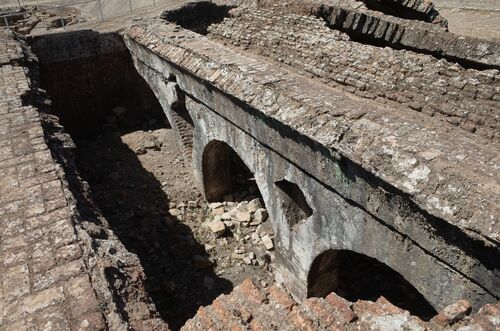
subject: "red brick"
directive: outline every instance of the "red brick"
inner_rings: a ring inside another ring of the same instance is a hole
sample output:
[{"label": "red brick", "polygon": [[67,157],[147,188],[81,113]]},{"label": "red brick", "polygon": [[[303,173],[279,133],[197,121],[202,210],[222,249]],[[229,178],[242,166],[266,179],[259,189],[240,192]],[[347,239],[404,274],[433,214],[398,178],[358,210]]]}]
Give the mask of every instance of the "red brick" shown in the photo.
[{"label": "red brick", "polygon": [[268,329],[264,327],[261,323],[261,322],[255,319],[253,319],[250,324],[250,329],[253,331],[263,331]]},{"label": "red brick", "polygon": [[224,322],[229,322],[233,317],[233,316],[224,306],[221,302],[224,298],[224,296],[219,296],[210,306],[211,310],[213,311],[215,316],[219,321]]},{"label": "red brick", "polygon": [[332,292],[325,298],[328,303],[332,306],[342,320],[341,322],[350,323],[357,319],[356,315],[351,308],[351,303]]},{"label": "red brick", "polygon": [[316,331],[316,329],[314,325],[312,320],[308,317],[306,315],[303,311],[300,310],[299,306],[293,308],[292,312],[286,318],[288,322],[296,327],[296,330],[311,331]]},{"label": "red brick", "polygon": [[274,285],[269,288],[269,292],[271,299],[280,305],[285,309],[291,311],[295,303],[289,296],[287,293],[286,293],[281,289],[275,285]]},{"label": "red brick", "polygon": [[241,325],[240,325],[235,322],[231,322],[230,325],[229,330],[232,331],[246,331],[246,328]]},{"label": "red brick", "polygon": [[404,310],[394,305],[384,297],[382,295],[376,302],[381,306],[382,306],[384,310],[388,313],[393,314],[399,314],[404,313]]},{"label": "red brick", "polygon": [[327,305],[324,299],[315,298],[311,298],[304,301],[302,305],[308,308],[313,316],[318,320],[320,325],[327,327],[331,325],[336,321],[335,316],[335,312],[331,310],[331,306]]},{"label": "red brick", "polygon": [[207,311],[205,307],[200,307],[198,311],[196,316],[197,316],[202,330],[206,330],[212,328],[214,325],[214,323],[210,316],[207,313]]},{"label": "red brick", "polygon": [[240,285],[235,288],[235,291],[239,292],[247,299],[253,302],[254,303],[259,304],[263,302],[265,298],[264,297],[262,293],[255,286],[249,278],[246,278]]},{"label": "red brick", "polygon": [[466,316],[471,312],[471,306],[469,302],[465,300],[460,300],[455,303],[448,306],[442,310],[439,314],[434,317],[431,321],[438,325],[443,327],[451,325],[457,322]]}]

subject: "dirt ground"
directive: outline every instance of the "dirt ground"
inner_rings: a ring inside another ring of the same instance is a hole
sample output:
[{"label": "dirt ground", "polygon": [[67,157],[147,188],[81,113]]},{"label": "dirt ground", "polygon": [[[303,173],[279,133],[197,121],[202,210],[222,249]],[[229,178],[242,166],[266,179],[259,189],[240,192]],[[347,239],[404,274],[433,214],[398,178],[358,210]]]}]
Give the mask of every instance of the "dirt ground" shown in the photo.
[{"label": "dirt ground", "polygon": [[[273,282],[272,267],[273,249],[267,250],[261,237],[272,236],[270,221],[265,219],[260,225],[237,221],[234,212],[248,206],[244,198],[240,203],[207,204],[195,185],[191,173],[185,166],[172,129],[158,127],[158,122],[148,128],[147,124],[140,128],[129,129],[125,131],[107,129],[106,133],[90,139],[77,141],[77,163],[82,176],[90,185],[94,199],[111,226],[128,250],[137,254],[146,273],[148,291],[161,315],[173,329],[179,328],[186,320],[194,315],[200,305],[208,305],[220,294],[229,292],[245,278],[251,277],[255,283],[264,287]],[[214,220],[220,221],[223,212],[232,213],[232,218],[226,217],[223,231],[211,227]]]},{"label": "dirt ground", "polygon": [[439,11],[448,21],[449,25],[449,31],[455,34],[473,37],[500,42],[500,11],[483,11],[463,9],[456,9],[444,8]]}]

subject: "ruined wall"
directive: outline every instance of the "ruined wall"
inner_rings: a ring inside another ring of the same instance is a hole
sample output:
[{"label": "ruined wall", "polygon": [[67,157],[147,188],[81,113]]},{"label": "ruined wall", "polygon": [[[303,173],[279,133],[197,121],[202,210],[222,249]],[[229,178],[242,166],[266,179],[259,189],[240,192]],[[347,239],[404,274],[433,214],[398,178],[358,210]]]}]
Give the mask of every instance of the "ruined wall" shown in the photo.
[{"label": "ruined wall", "polygon": [[120,37],[115,33],[100,33],[90,30],[77,31],[79,32],[56,34],[36,37],[30,41],[34,52],[39,57],[40,67],[41,85],[53,98],[52,112],[61,118],[62,125],[75,137],[92,135],[99,131],[106,116],[111,115],[113,107],[123,107],[131,114],[137,113],[137,117],[141,116],[140,111],[145,110],[153,114],[160,111],[160,107],[150,90],[140,76],[135,71],[129,54],[124,46]]},{"label": "ruined wall", "polygon": [[458,65],[444,60],[438,60],[431,56],[412,53],[407,51],[384,48],[352,42],[348,36],[340,32],[329,29],[320,19],[266,10],[250,9],[238,13],[236,18],[226,19],[223,23],[212,25],[209,29],[211,36],[236,47],[250,50],[278,62],[289,65],[300,73],[319,78],[326,83],[330,83],[356,95],[384,103],[394,102],[431,116],[439,117],[470,132],[474,132],[491,139],[498,136],[500,127],[498,120],[500,113],[500,75],[498,70],[482,70],[465,69]]},{"label": "ruined wall", "polygon": [[303,15],[309,15],[321,18],[331,27],[347,33],[354,39],[376,45],[387,46],[392,48],[413,50],[425,54],[431,54],[438,57],[460,62],[468,67],[489,68],[500,69],[500,44],[490,41],[457,35],[448,32],[440,26],[412,19],[406,19],[394,16],[394,11],[387,15],[382,12],[365,8],[357,1],[346,0],[342,1],[326,2],[322,0],[296,1],[279,2],[263,0],[258,5],[276,11],[284,9],[288,12]]},{"label": "ruined wall", "polygon": [[[400,273],[413,285],[438,309],[456,299],[468,297],[477,308],[484,302],[495,301],[498,278],[494,258],[496,249],[467,238],[460,230],[420,209],[405,197],[350,160],[322,146],[285,124],[293,113],[290,109],[279,118],[263,110],[274,105],[274,110],[287,109],[294,102],[272,92],[282,84],[302,102],[301,124],[306,125],[307,108],[310,101],[318,108],[324,99],[314,97],[320,94],[331,102],[343,100],[345,108],[355,113],[355,106],[332,91],[328,92],[307,80],[286,74],[280,69],[222,47],[217,43],[170,25],[157,26],[147,31],[155,31],[152,35],[137,26],[124,32],[125,41],[133,56],[137,69],[150,85],[162,104],[169,119],[178,96],[174,90],[179,89],[192,100],[185,104],[194,123],[192,163],[200,186],[203,186],[202,154],[206,145],[213,140],[222,140],[234,149],[253,173],[270,214],[276,238],[278,277],[296,297],[301,299],[306,296],[308,272],[314,258],[327,249],[348,249],[376,258]],[[284,198],[274,183],[284,179],[296,184],[303,190],[306,199],[314,214],[292,229],[282,208]],[[262,108],[256,108],[244,100],[262,101]],[[231,94],[220,89],[232,88]],[[332,109],[343,106],[329,104]],[[168,77],[175,77],[175,82],[169,81]],[[224,83],[214,84],[218,78]],[[337,133],[328,130],[330,136]]]}]

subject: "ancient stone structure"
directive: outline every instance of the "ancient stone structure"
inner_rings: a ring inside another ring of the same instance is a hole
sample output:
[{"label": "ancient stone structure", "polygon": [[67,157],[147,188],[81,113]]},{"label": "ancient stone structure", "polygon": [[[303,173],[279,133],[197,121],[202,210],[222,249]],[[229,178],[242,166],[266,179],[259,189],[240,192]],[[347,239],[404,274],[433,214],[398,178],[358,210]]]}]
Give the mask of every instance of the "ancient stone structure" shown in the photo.
[{"label": "ancient stone structure", "polygon": [[[145,290],[143,271],[136,255],[126,250],[95,206],[88,186],[81,179],[73,161],[74,143],[63,127],[77,138],[89,132],[117,102],[153,114],[164,112],[176,134],[186,162],[208,202],[222,202],[235,192],[235,176],[241,173],[255,181],[272,223],[275,239],[266,243],[274,249],[277,286],[259,290],[248,280],[206,308],[201,308],[184,329],[265,329],[270,323],[280,329],[366,329],[398,327],[438,329],[459,327],[498,328],[500,285],[499,223],[499,170],[500,56],[498,44],[449,34],[445,21],[427,1],[368,1],[306,2],[242,1],[193,4],[163,13],[160,18],[137,21],[118,31],[80,31],[29,38],[28,42],[3,31],[0,35],[0,174],[1,258],[0,325],[12,330],[35,327],[48,319],[62,329],[168,329]],[[395,18],[387,3],[395,3],[402,14]],[[71,86],[73,69],[81,86]]]},{"label": "ancient stone structure", "polygon": [[[279,278],[297,299],[306,298],[311,279],[309,272],[315,258],[328,249],[354,251],[381,261],[402,275],[438,310],[454,301],[467,296],[477,307],[498,297],[498,279],[494,260],[487,258],[497,254],[496,193],[484,184],[493,182],[494,166],[496,138],[469,133],[457,126],[426,111],[419,112],[397,103],[368,102],[341,93],[320,71],[344,75],[345,86],[355,92],[356,85],[365,86],[363,75],[370,78],[369,69],[356,73],[356,65],[328,68],[327,54],[331,54],[335,43],[348,42],[346,37],[331,31],[313,18],[279,15],[259,11],[251,19],[239,11],[235,18],[210,27],[208,37],[169,24],[137,25],[122,33],[139,72],[151,86],[170,119],[182,112],[189,113],[193,149],[188,151],[199,182],[207,192],[220,189],[219,197],[227,192],[224,175],[207,183],[207,176],[222,165],[206,155],[219,153],[214,143],[224,142],[234,149],[254,174],[274,224],[279,255]],[[386,53],[409,63],[416,63],[409,58],[436,63],[433,57],[361,45],[362,52],[354,49],[359,55],[346,55],[347,62],[363,64],[361,57],[376,51],[374,58],[382,58]],[[286,211],[290,204],[306,204],[312,211],[298,222],[290,220]],[[256,44],[275,64],[250,53],[220,45],[221,36],[235,45],[250,49]],[[480,187],[483,193],[477,193],[485,208],[479,212],[469,205],[476,195],[473,190]],[[374,73],[373,86],[382,86],[385,94],[389,89],[382,75]],[[303,196],[277,186],[281,180],[296,185]],[[308,26],[314,31],[326,33],[324,39],[301,35]],[[313,81],[298,74],[317,69],[321,81]],[[469,71],[477,79],[486,73],[494,83],[496,70],[485,72]],[[498,113],[498,103],[490,99],[492,110],[483,112],[489,116]],[[408,90],[418,90],[419,81],[410,79]],[[406,89],[398,80],[395,69],[393,86],[398,89]],[[269,43],[251,28],[255,24],[269,39]],[[437,73],[433,81],[439,76],[445,87],[451,79]],[[281,61],[294,67],[287,69],[278,66]],[[234,37],[231,32],[234,25],[241,33]],[[468,167],[475,172],[474,178],[466,174]],[[334,56],[332,62],[341,62],[343,57]],[[374,60],[367,57],[365,67]],[[451,233],[461,234],[453,240]],[[269,15],[277,20],[264,20]],[[477,155],[490,155],[479,160]],[[441,60],[448,67],[454,65]]]}]

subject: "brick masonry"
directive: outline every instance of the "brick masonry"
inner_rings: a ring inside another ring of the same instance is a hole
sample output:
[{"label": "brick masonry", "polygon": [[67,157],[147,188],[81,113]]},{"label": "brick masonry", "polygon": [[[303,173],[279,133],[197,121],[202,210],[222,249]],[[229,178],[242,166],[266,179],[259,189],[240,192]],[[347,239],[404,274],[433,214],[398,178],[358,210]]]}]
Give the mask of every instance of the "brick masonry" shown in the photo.
[{"label": "brick masonry", "polygon": [[[331,2],[320,0],[296,1],[279,2],[263,0],[258,3],[275,11],[285,7],[287,11],[303,15],[312,15],[323,19],[328,25],[362,39],[371,43],[381,44],[398,49],[406,49],[435,54],[441,57],[459,60],[470,65],[500,69],[500,44],[491,41],[463,36],[450,33],[441,26],[417,20],[397,17],[365,8],[360,1],[348,0],[339,0]],[[438,16],[438,20],[445,21],[442,17]]]},{"label": "brick masonry", "polygon": [[[58,330],[102,330],[107,329],[124,330],[131,327],[138,330],[165,330],[169,327],[160,319],[148,297],[137,293],[143,290],[141,280],[144,276],[137,257],[126,251],[111,231],[83,221],[78,211],[73,193],[70,189],[67,176],[68,165],[61,166],[61,152],[46,142],[53,140],[43,128],[49,117],[57,126],[57,119],[44,114],[40,107],[48,103],[36,86],[36,64],[29,62],[29,46],[4,30],[0,30],[0,330],[38,330],[50,328]],[[115,296],[121,293],[128,282],[134,283],[135,292],[119,306],[114,301]],[[120,288],[114,285],[113,275],[120,276]]]},{"label": "brick masonry", "polygon": [[346,34],[328,28],[321,19],[269,10],[251,8],[237,12],[234,18],[225,20],[220,24],[214,24],[209,29],[212,36],[232,45],[252,51],[292,67],[300,73],[319,78],[325,83],[340,87],[363,98],[372,99],[385,103],[395,103],[407,107],[409,112],[416,111],[442,118],[452,124],[490,139],[498,139],[500,108],[500,72],[494,69],[481,71],[464,68],[456,64],[430,56],[403,50],[397,50],[352,42]]},{"label": "brick masonry", "polygon": [[23,104],[23,98],[30,89],[26,67],[17,65],[23,61],[22,48],[8,33],[1,32],[0,37],[1,74],[0,79],[0,234],[0,324],[4,330],[34,329],[49,325],[57,329],[105,329],[106,323],[89,278],[89,271],[83,257],[82,243],[76,233],[72,219],[72,213],[64,192],[60,169],[56,164],[45,141],[40,116],[36,108]]},{"label": "brick masonry", "polygon": [[475,314],[471,314],[470,304],[466,301],[462,300],[452,304],[444,309],[430,321],[426,322],[393,305],[382,296],[375,302],[360,300],[356,302],[350,302],[332,293],[325,298],[308,298],[299,304],[292,299],[280,288],[275,285],[264,289],[257,288],[248,278],[228,295],[221,295],[209,306],[200,308],[194,318],[188,321],[182,329],[186,331],[203,330],[485,330],[497,330],[500,326],[500,303],[486,305]]},{"label": "brick masonry", "polygon": [[[472,192],[477,187],[489,187],[479,182],[491,182],[497,152],[495,148],[485,148],[487,140],[458,128],[439,118],[434,119],[423,112],[418,112],[407,108],[375,102],[353,97],[329,85],[314,81],[296,73],[248,52],[223,46],[219,38],[211,39],[180,28],[174,24],[153,23],[137,24],[124,31],[125,38],[138,46],[131,51],[141,55],[150,52],[170,62],[178,63],[187,71],[195,74],[226,93],[240,99],[251,107],[295,130],[328,148],[341,152],[346,157],[403,191],[409,193],[414,201],[428,211],[456,225],[461,223],[490,238],[498,238],[495,214],[496,205],[486,201],[497,197],[495,192]],[[484,210],[472,212],[475,208],[467,205],[474,199],[480,199]],[[461,187],[472,180],[479,183],[458,189],[438,184],[444,180],[455,187]],[[322,52],[321,47],[308,47],[304,51]],[[451,171],[459,162],[461,170]],[[402,155],[395,157],[395,151],[404,151]],[[465,168],[472,169],[465,179]],[[271,29],[266,25],[261,25],[260,29]],[[315,20],[304,16],[303,20]],[[393,160],[389,163],[384,155]],[[496,140],[490,143],[496,145]],[[453,207],[449,205],[453,200]]]},{"label": "brick masonry", "polygon": [[[478,245],[471,251],[465,247],[473,226],[482,235],[493,240],[497,233],[495,212],[482,216],[496,208],[494,191],[472,191],[496,183],[488,177],[494,172],[479,170],[495,163],[497,149],[487,145],[486,139],[451,125],[447,121],[399,106],[387,105],[357,97],[266,58],[238,48],[224,46],[220,39],[194,33],[175,25],[151,21],[138,23],[123,32],[125,42],[132,54],[137,69],[154,90],[166,113],[170,115],[169,103],[176,101],[168,93],[167,77],[174,77],[178,87],[203,107],[187,107],[195,123],[193,169],[203,189],[203,154],[209,142],[215,140],[228,142],[254,174],[273,222],[276,244],[278,276],[296,299],[306,297],[307,275],[315,256],[328,249],[348,249],[376,258],[400,273],[439,309],[466,296],[475,308],[496,300],[497,294],[478,295],[477,283],[496,294],[497,277],[491,267],[498,252],[493,242],[490,250],[480,257],[477,253],[485,248]],[[284,178],[295,183],[303,190],[314,213],[309,219],[291,228],[287,218],[275,183]],[[472,199],[481,199],[481,208],[471,206],[464,193]],[[408,194],[401,198],[389,185],[397,187]],[[409,207],[404,198],[416,201],[419,207]],[[378,224],[389,224],[392,230],[383,229]],[[441,216],[439,223],[427,213]],[[467,181],[479,181],[467,187],[463,186]],[[338,195],[347,200],[346,205],[338,200]],[[393,229],[398,229],[404,237],[398,237]],[[371,215],[363,214],[362,209],[369,211]],[[354,163],[365,170],[358,171]],[[410,264],[409,258],[419,260]],[[445,290],[438,295],[436,289]],[[421,215],[418,208],[425,210]]]}]

